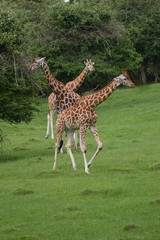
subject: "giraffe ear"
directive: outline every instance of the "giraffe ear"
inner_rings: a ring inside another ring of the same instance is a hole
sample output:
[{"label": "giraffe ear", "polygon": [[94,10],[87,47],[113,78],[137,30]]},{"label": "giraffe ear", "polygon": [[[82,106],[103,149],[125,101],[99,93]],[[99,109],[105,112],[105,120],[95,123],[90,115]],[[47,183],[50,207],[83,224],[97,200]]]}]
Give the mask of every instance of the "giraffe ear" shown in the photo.
[{"label": "giraffe ear", "polygon": [[44,63],[44,61],[46,57],[44,57],[40,59],[42,63],[43,61]]},{"label": "giraffe ear", "polygon": [[85,60],[84,62],[85,66],[87,64]]},{"label": "giraffe ear", "polygon": [[35,61],[38,63],[42,64],[44,61],[46,57],[42,57],[44,58],[41,58]]},{"label": "giraffe ear", "polygon": [[92,62],[92,65],[96,64],[94,63],[96,62]]}]

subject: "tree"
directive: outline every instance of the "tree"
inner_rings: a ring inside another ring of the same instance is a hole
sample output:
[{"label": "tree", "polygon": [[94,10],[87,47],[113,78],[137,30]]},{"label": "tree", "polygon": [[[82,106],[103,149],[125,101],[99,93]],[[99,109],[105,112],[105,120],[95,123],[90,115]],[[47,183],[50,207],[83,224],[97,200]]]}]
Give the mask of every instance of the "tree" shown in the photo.
[{"label": "tree", "polygon": [[24,38],[23,26],[21,22],[16,19],[11,12],[5,11],[1,11],[0,14],[0,118],[5,121],[13,123],[17,123],[22,121],[29,122],[33,117],[33,113],[37,108],[32,104],[36,102],[33,96],[32,85],[28,78],[26,68],[23,64],[23,56],[21,53],[22,49],[21,46],[23,42]]},{"label": "tree", "polygon": [[142,84],[146,84],[148,75],[151,79],[153,75],[156,83],[158,80],[158,75],[160,72],[160,53],[159,55],[160,49],[160,4],[159,0],[144,0],[140,1],[136,0],[122,0],[118,1],[113,1],[113,4],[116,10],[117,19],[123,23],[128,32],[134,47],[135,47],[137,52],[142,55],[143,59],[140,69],[139,74],[140,81]]},{"label": "tree", "polygon": [[87,78],[80,90],[83,91],[89,90],[97,86],[102,87],[113,77],[120,73],[121,69],[125,69],[131,71],[139,67],[139,62],[142,60],[140,54],[137,53],[130,40],[123,28],[114,18],[111,10],[107,4],[103,1],[89,0],[76,2],[75,4],[68,4],[63,2],[59,2],[49,6],[48,13],[41,26],[41,31],[37,32],[37,40],[40,39],[37,43],[37,51],[43,56],[45,56],[52,71],[57,78],[65,83],[76,77],[78,72],[82,71],[83,61],[87,58],[92,58],[92,60],[96,62],[96,72],[92,74],[92,78]]}]

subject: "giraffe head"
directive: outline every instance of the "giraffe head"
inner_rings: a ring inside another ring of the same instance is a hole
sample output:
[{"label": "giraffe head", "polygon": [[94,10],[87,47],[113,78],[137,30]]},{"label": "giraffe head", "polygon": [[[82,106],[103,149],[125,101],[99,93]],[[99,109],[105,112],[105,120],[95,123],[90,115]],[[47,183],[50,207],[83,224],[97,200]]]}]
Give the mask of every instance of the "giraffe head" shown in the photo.
[{"label": "giraffe head", "polygon": [[42,58],[37,55],[36,56],[33,60],[29,67],[28,68],[29,70],[33,70],[41,67],[42,66],[45,59],[45,57]]},{"label": "giraffe head", "polygon": [[95,63],[91,61],[91,58],[88,62],[88,58],[86,63],[84,60],[84,64],[85,64],[88,71],[95,71],[95,68],[93,66]]},{"label": "giraffe head", "polygon": [[115,79],[119,85],[121,85],[119,84],[125,85],[129,87],[135,88],[135,84],[134,84],[125,70],[122,70],[122,74],[115,78]]}]

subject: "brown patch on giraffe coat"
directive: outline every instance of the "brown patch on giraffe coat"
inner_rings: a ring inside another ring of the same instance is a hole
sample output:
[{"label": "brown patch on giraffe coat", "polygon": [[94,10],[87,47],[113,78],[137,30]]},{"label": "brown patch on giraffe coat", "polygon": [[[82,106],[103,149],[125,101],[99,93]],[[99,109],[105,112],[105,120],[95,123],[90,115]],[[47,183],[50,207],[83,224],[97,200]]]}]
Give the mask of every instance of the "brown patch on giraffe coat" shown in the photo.
[{"label": "brown patch on giraffe coat", "polygon": [[74,86],[74,84],[72,82],[70,85],[70,88],[73,88]]},{"label": "brown patch on giraffe coat", "polygon": [[75,109],[75,113],[78,114],[79,113],[79,109]]},{"label": "brown patch on giraffe coat", "polygon": [[98,99],[99,101],[100,102],[101,102],[101,98],[100,95]]},{"label": "brown patch on giraffe coat", "polygon": [[87,107],[86,102],[82,102],[81,104],[82,108],[86,107],[86,105]]},{"label": "brown patch on giraffe coat", "polygon": [[70,104],[72,102],[72,98],[70,96],[68,100],[69,102]]},{"label": "brown patch on giraffe coat", "polygon": [[90,100],[90,105],[92,105],[94,101],[92,100]]},{"label": "brown patch on giraffe coat", "polygon": [[75,124],[75,118],[76,117],[72,116],[72,124]]},{"label": "brown patch on giraffe coat", "polygon": [[81,107],[80,112],[81,115],[83,111]]},{"label": "brown patch on giraffe coat", "polygon": [[88,100],[86,100],[86,105],[88,105]]},{"label": "brown patch on giraffe coat", "polygon": [[60,91],[65,95],[67,90],[66,88],[66,90],[64,89]]},{"label": "brown patch on giraffe coat", "polygon": [[113,93],[111,92],[109,92],[108,95],[108,97]]},{"label": "brown patch on giraffe coat", "polygon": [[70,109],[67,111],[67,115],[70,115],[71,113]]},{"label": "brown patch on giraffe coat", "polygon": [[62,107],[63,106],[65,106],[65,103],[63,99],[61,102]]},{"label": "brown patch on giraffe coat", "polygon": [[99,104],[98,103],[98,100],[97,99],[94,101],[95,105]]},{"label": "brown patch on giraffe coat", "polygon": [[103,99],[103,102],[106,98],[105,94],[102,99]]},{"label": "brown patch on giraffe coat", "polygon": [[61,96],[62,100],[64,98],[64,94],[62,92]]}]

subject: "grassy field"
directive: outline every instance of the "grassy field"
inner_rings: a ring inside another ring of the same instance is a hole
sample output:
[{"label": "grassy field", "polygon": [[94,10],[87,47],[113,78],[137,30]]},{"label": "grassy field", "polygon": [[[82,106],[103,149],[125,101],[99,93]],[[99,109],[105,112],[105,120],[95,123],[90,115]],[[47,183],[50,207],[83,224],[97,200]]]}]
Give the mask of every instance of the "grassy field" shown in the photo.
[{"label": "grassy field", "polygon": [[[54,173],[52,169],[54,152],[54,140],[44,138],[46,131],[46,116],[48,112],[47,100],[40,104],[40,112],[29,125],[21,124],[12,126],[5,123],[0,124],[8,140],[3,146],[3,153],[0,165],[0,178],[1,182],[0,189],[0,239],[5,240],[116,240],[160,240],[160,234],[160,121],[160,84],[132,89],[120,89],[116,91],[103,103],[95,109],[99,117],[97,127],[100,138],[103,143],[103,149],[92,164],[89,176],[84,172],[82,152],[73,153],[79,170],[76,174],[72,168],[71,162],[64,147],[64,155],[58,156],[57,169]],[[89,131],[87,137],[87,158],[89,161],[96,148],[96,144]]]}]

